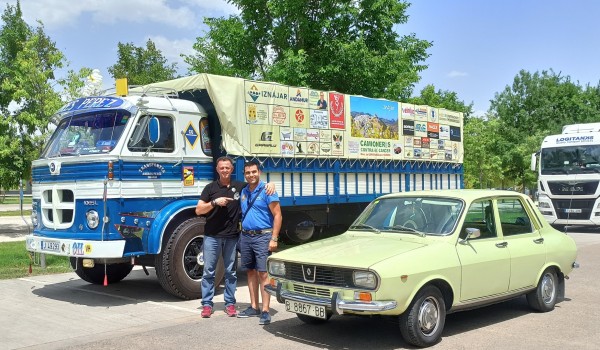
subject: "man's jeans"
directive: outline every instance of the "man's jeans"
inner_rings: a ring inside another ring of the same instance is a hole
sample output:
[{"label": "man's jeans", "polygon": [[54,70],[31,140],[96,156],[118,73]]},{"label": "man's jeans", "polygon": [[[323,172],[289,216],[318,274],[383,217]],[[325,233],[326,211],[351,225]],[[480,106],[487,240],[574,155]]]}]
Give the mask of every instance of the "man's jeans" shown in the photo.
[{"label": "man's jeans", "polygon": [[237,246],[238,238],[219,238],[204,235],[203,252],[204,266],[203,275],[201,283],[202,299],[202,305],[214,306],[212,300],[215,293],[215,272],[219,256],[223,256],[225,271],[225,289],[224,296],[225,306],[236,304],[235,294],[237,279],[236,273],[237,263]]}]

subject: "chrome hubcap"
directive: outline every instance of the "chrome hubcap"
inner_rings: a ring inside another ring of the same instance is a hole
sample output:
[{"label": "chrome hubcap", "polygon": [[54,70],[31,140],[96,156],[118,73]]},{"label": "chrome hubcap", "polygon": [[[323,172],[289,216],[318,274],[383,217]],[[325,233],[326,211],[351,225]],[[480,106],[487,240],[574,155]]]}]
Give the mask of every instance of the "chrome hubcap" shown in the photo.
[{"label": "chrome hubcap", "polygon": [[427,297],[423,302],[419,310],[418,319],[419,327],[421,331],[424,335],[429,335],[435,332],[438,326],[439,322],[439,305],[436,299],[432,297]]},{"label": "chrome hubcap", "polygon": [[541,287],[541,296],[545,304],[548,304],[552,302],[555,296],[555,288],[554,281],[551,275],[549,274],[545,274],[543,280],[542,278]]}]

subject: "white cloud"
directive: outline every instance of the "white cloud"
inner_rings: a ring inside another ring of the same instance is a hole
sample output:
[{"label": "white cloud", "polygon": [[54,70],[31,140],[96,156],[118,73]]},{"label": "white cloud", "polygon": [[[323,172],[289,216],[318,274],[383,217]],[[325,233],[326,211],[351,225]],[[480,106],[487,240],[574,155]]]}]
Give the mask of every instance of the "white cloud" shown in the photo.
[{"label": "white cloud", "polygon": [[[42,21],[47,28],[54,28],[77,25],[82,16],[89,16],[93,22],[109,24],[120,23],[126,24],[125,28],[132,23],[145,23],[149,22],[160,23],[179,28],[196,28],[202,21],[196,15],[195,11],[186,6],[176,6],[173,1],[161,0],[107,0],[101,1],[91,0],[66,1],[62,0],[27,0],[20,3],[26,21],[31,24],[38,19]],[[223,7],[220,0],[207,1],[218,5],[219,9]],[[8,0],[12,5],[16,4],[16,0]]]},{"label": "white cloud", "polygon": [[178,63],[177,64],[180,71],[183,67],[187,69],[187,64],[183,60],[179,54],[193,55],[195,52],[192,47],[195,42],[194,40],[186,39],[172,40],[167,38],[163,36],[151,36],[147,38],[153,41],[158,49],[162,52],[163,56],[170,62]]},{"label": "white cloud", "polygon": [[468,73],[466,72],[459,71],[455,70],[451,70],[447,75],[447,77],[452,78],[468,76]]}]

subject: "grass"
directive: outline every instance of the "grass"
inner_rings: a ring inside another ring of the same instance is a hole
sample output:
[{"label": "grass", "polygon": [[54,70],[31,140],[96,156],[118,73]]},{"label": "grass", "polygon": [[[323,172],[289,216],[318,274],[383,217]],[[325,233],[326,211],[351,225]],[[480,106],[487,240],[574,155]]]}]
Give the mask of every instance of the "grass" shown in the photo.
[{"label": "grass", "polygon": [[25,241],[16,241],[14,242],[6,242],[0,243],[0,279],[11,279],[30,276],[43,275],[70,272],[72,271],[68,257],[50,255],[46,255],[46,268],[42,268],[39,264],[39,255],[36,255],[36,264],[32,264],[32,271],[30,275],[29,270],[30,263],[33,263],[28,252],[25,248]]},{"label": "grass", "polygon": [[[0,217],[5,216],[21,216],[21,212],[20,210],[16,210],[14,211],[0,211]],[[23,215],[26,217],[30,217],[31,213],[31,209],[27,210],[24,209],[23,211]]]},{"label": "grass", "polygon": [[[19,204],[20,202],[20,200],[18,196],[8,196],[6,197],[5,197],[3,202],[0,203],[1,204]],[[32,201],[32,198],[30,197],[24,197],[23,200],[24,207],[26,205],[31,205]]]}]

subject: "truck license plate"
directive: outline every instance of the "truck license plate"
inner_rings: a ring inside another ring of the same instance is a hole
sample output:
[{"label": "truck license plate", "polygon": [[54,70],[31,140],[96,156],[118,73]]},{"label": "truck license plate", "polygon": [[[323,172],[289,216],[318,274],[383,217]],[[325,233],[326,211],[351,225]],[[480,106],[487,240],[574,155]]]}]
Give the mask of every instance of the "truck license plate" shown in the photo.
[{"label": "truck license plate", "polygon": [[60,242],[58,241],[41,241],[40,248],[41,246],[41,250],[45,251],[60,252]]},{"label": "truck license plate", "polygon": [[582,209],[572,209],[568,208],[570,209],[565,209],[565,213],[582,213]]},{"label": "truck license plate", "polygon": [[317,305],[295,301],[289,300],[285,300],[286,311],[310,316],[323,319],[326,319],[326,310],[324,306]]}]

